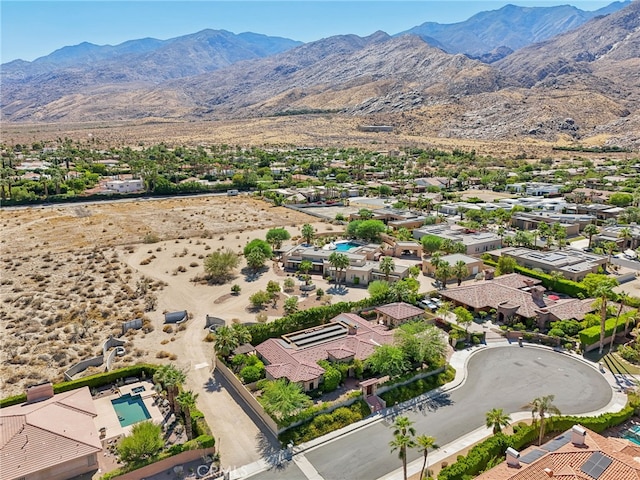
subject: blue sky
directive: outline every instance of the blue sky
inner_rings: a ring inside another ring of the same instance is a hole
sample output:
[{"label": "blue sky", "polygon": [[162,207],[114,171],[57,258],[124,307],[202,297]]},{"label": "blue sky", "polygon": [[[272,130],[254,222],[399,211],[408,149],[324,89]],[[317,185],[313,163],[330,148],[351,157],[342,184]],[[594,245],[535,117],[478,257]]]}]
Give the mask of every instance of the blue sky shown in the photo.
[{"label": "blue sky", "polygon": [[351,33],[364,36],[379,30],[394,34],[425,22],[453,23],[465,20],[479,11],[498,9],[508,3],[525,6],[550,6],[568,3],[584,10],[595,10],[613,1],[577,0],[486,1],[482,0],[392,0],[319,1],[309,0],[283,1],[254,0],[216,1],[197,0],[193,1],[130,1],[126,0],[106,1],[52,1],[0,0],[1,40],[0,58],[3,63],[19,58],[31,61],[64,46],[75,45],[85,41],[100,45],[115,45],[128,40],[150,37],[166,39],[196,32],[206,28],[223,29],[235,33],[252,32],[309,42],[334,35]]}]

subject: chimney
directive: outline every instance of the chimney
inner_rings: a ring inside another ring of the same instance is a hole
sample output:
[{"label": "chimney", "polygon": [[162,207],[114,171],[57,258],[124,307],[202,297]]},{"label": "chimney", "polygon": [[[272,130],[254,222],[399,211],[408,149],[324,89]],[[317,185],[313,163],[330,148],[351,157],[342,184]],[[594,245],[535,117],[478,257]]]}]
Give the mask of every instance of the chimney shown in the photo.
[{"label": "chimney", "polygon": [[579,425],[573,425],[571,432],[571,440],[573,444],[577,446],[581,446],[585,445],[586,431],[584,428]]},{"label": "chimney", "polygon": [[549,468],[546,468],[543,470],[545,474],[549,477],[553,477],[554,476],[554,472],[553,470]]},{"label": "chimney", "polygon": [[544,289],[539,287],[535,287],[531,288],[530,293],[532,298],[535,303],[542,302],[543,302],[543,297]]},{"label": "chimney", "polygon": [[27,402],[29,403],[38,401],[45,400],[54,396],[53,386],[50,381],[46,383],[32,386],[27,388],[26,395],[27,393]]},{"label": "chimney", "polygon": [[358,325],[348,324],[348,335],[356,335],[358,330]]},{"label": "chimney", "polygon": [[525,279],[523,280],[526,286],[527,285],[529,287],[533,286],[533,282],[534,283],[532,279]]},{"label": "chimney", "polygon": [[520,465],[519,461],[520,453],[511,447],[508,447],[506,451],[506,461],[508,466],[511,467],[515,467],[519,469]]}]

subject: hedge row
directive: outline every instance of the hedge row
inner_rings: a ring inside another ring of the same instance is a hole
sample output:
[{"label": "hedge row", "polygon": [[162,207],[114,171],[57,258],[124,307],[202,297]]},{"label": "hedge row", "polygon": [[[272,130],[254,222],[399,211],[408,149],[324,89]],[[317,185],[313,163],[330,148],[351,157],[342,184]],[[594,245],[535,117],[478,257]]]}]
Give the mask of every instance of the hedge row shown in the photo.
[{"label": "hedge row", "polygon": [[[145,378],[152,378],[158,366],[150,364],[140,364],[138,365],[126,367],[108,372],[93,375],[74,380],[53,385],[53,389],[56,394],[65,392],[86,386],[90,388],[96,388],[113,383],[122,378],[147,376]],[[27,397],[25,393],[0,400],[0,408],[2,408],[26,402]]]},{"label": "hedge row", "polygon": [[251,336],[251,343],[255,346],[270,338],[277,338],[289,333],[321,325],[340,314],[372,306],[378,304],[375,299],[368,298],[357,302],[341,302],[331,305],[310,308],[305,310],[302,310],[268,323],[258,323],[248,326]]},{"label": "hedge row", "polygon": [[[591,345],[600,341],[600,325],[595,325],[579,332],[579,337],[581,344],[585,347]],[[624,327],[624,322],[614,317],[609,319],[605,323],[605,338],[613,334],[613,332],[617,322],[617,331],[620,332]]]},{"label": "hedge row", "polygon": [[[538,439],[539,434],[538,425],[516,425],[513,435],[498,434],[490,437],[472,448],[466,456],[459,456],[456,462],[442,469],[438,476],[438,480],[466,480],[484,471],[496,458],[504,455],[507,448],[511,447],[519,451],[527,447]],[[546,424],[546,434],[565,432],[575,425],[579,424],[597,433],[620,424],[630,419],[634,414],[636,409],[631,401],[625,408],[615,413],[606,413],[593,417],[562,416],[548,418]]]}]

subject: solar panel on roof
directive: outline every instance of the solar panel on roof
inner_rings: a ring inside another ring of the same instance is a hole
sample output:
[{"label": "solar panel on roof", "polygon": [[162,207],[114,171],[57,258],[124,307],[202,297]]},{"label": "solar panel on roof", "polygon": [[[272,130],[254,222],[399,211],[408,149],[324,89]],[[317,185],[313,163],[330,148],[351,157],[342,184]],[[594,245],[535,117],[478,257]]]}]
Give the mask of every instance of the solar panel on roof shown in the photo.
[{"label": "solar panel on roof", "polygon": [[571,438],[571,434],[564,434],[555,438],[547,443],[541,447],[549,452],[553,452],[557,450],[561,447],[569,442]]},{"label": "solar panel on roof", "polygon": [[536,449],[528,453],[520,458],[520,462],[527,464],[533,463],[536,460],[540,458],[546,454],[545,450],[540,450]]},{"label": "solar panel on roof", "polygon": [[596,480],[600,477],[613,461],[612,459],[604,455],[600,452],[594,452],[581,467],[581,471],[586,474],[590,476]]}]

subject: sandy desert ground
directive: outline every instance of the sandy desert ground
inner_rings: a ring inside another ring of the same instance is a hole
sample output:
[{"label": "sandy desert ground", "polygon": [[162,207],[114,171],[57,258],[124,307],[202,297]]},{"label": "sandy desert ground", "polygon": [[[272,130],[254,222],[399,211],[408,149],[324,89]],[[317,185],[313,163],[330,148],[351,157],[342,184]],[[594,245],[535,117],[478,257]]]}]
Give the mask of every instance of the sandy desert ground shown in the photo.
[{"label": "sandy desert ground", "polygon": [[[282,281],[285,274],[270,267],[258,276],[245,275],[242,263],[231,283],[216,286],[194,283],[193,279],[204,272],[203,259],[217,249],[229,248],[239,253],[252,238],[262,238],[270,227],[285,226],[295,238],[304,223],[313,223],[318,232],[339,228],[310,216],[248,197],[207,196],[190,198],[4,209],[0,212],[2,231],[0,259],[2,266],[0,285],[0,339],[0,372],[2,396],[21,393],[27,385],[46,380],[61,381],[64,370],[77,361],[98,354],[102,343],[111,334],[120,335],[122,321],[143,317],[146,325],[141,331],[129,331],[125,337],[128,342],[126,355],[118,359],[119,365],[170,358],[187,365],[212,356],[192,346],[196,342],[212,352],[211,345],[201,341],[205,337],[204,322],[207,314],[224,318],[228,323],[256,321],[256,312],[248,308],[250,295],[266,286],[269,280]],[[164,312],[187,309],[192,319],[184,326],[169,332],[163,331]],[[282,298],[275,307],[268,305],[263,311],[271,318],[282,316]],[[230,296],[230,286],[235,283],[242,285],[240,296]],[[313,296],[300,305],[309,306],[317,300]]]}]

